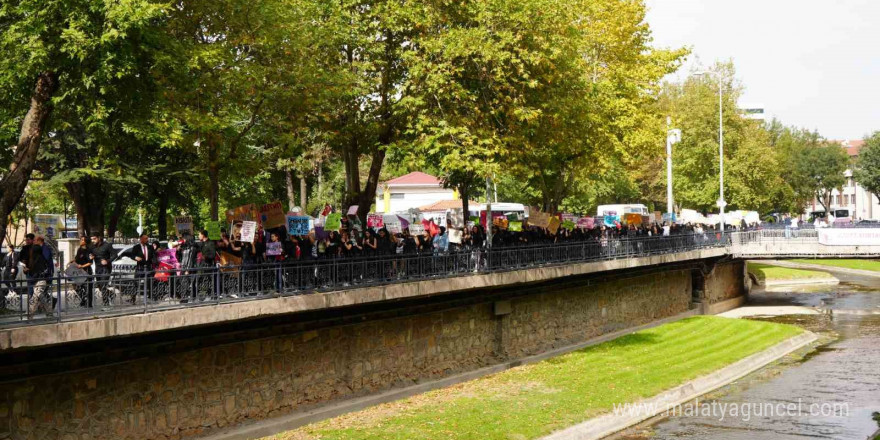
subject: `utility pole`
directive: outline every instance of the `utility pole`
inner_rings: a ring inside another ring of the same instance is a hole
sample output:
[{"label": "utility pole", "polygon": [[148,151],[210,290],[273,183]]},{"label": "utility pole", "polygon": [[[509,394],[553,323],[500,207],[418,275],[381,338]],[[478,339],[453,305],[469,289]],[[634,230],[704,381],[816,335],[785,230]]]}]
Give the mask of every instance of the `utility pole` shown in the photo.
[{"label": "utility pole", "polygon": [[672,166],[672,146],[681,141],[681,130],[677,129],[671,129],[671,117],[667,117],[667,135],[666,144],[667,166],[667,213],[672,214],[674,211],[673,187]]}]

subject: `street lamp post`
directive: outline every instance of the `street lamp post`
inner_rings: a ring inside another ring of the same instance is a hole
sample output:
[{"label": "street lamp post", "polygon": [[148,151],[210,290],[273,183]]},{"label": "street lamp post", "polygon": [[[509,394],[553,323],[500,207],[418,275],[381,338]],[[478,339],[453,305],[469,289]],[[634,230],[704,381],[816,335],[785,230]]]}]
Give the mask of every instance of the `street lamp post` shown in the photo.
[{"label": "street lamp post", "polygon": [[719,169],[720,191],[720,196],[717,202],[720,212],[720,220],[722,238],[725,230],[724,211],[727,204],[724,198],[724,160],[723,115],[723,79],[718,72],[710,71],[702,71],[695,75],[714,75],[718,81],[719,99]]},{"label": "street lamp post", "polygon": [[677,129],[670,129],[671,122],[671,118],[667,116],[667,141],[666,145],[667,153],[667,211],[670,215],[670,219],[674,208],[673,189],[672,166],[672,145],[681,141],[681,130]]}]

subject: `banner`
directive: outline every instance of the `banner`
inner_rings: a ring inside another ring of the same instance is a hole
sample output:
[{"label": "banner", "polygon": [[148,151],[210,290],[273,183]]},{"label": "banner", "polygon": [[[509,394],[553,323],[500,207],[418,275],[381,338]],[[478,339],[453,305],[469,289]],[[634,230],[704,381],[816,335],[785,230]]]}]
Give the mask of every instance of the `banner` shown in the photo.
[{"label": "banner", "polygon": [[266,254],[269,256],[280,256],[282,253],[282,242],[270,242],[266,244]]},{"label": "banner", "polygon": [[308,235],[310,228],[310,217],[304,216],[287,216],[287,224],[288,234],[294,236],[303,236]]},{"label": "banner", "polygon": [[284,227],[286,224],[286,215],[282,203],[278,201],[263,205],[260,207],[260,219],[264,228],[271,228]]},{"label": "banner", "polygon": [[522,222],[520,221],[509,221],[508,227],[509,231],[516,232],[521,232],[522,230]]},{"label": "banner", "polygon": [[64,219],[62,215],[52,214],[37,214],[34,218],[34,234],[52,238],[61,236],[61,232],[64,228]]},{"label": "banner", "polygon": [[207,221],[205,225],[205,230],[207,231],[209,240],[221,240],[222,238],[221,229],[221,225],[219,221]]},{"label": "banner", "polygon": [[341,223],[342,215],[339,213],[332,213],[327,216],[325,221],[324,228],[327,231],[337,231],[341,229]]},{"label": "banner", "polygon": [[582,229],[593,229],[595,226],[595,221],[593,217],[582,217],[577,220],[576,227]]},{"label": "banner", "polygon": [[191,216],[176,216],[175,219],[175,226],[177,231],[178,237],[182,237],[185,235],[193,235],[193,221]]},{"label": "banner", "polygon": [[880,246],[880,229],[876,229],[846,228],[842,229],[818,228],[819,244],[827,246]]},{"label": "banner", "polygon": [[378,214],[368,214],[367,219],[367,227],[371,228],[376,229],[382,228],[384,224],[382,215]]},{"label": "banner", "polygon": [[232,223],[244,221],[258,221],[260,217],[259,213],[257,210],[256,205],[252,204],[241,206],[227,211],[226,213],[227,223]]},{"label": "banner", "polygon": [[255,221],[243,221],[241,228],[241,241],[244,242],[254,243],[255,239],[257,225]]}]

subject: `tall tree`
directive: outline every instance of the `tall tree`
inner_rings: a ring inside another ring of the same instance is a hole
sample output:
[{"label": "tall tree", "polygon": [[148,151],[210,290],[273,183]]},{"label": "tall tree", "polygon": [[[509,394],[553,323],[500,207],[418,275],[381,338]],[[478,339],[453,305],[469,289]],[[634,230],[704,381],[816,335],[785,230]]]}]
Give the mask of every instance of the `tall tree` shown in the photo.
[{"label": "tall tree", "polygon": [[[7,217],[22,195],[35,165],[53,106],[75,105],[91,95],[112,78],[121,78],[134,74],[135,54],[143,36],[151,34],[164,14],[164,3],[147,0],[121,0],[113,2],[98,0],[67,1],[63,0],[10,0],[0,4],[0,81],[0,116],[6,137],[10,134],[9,127],[19,122],[20,126],[14,153],[0,183],[0,216],[3,220],[0,226],[0,239],[5,238]],[[103,113],[97,112],[88,122],[102,119]]]},{"label": "tall tree", "polygon": [[854,165],[853,177],[860,185],[880,200],[880,132],[876,132],[865,139],[865,145],[860,149],[858,157]]},{"label": "tall tree", "polygon": [[845,172],[849,165],[849,157],[841,146],[832,142],[825,142],[818,146],[805,149],[802,154],[797,157],[797,166],[801,173],[806,176],[816,199],[828,214],[831,210],[831,199],[833,189],[841,190],[846,181]]}]

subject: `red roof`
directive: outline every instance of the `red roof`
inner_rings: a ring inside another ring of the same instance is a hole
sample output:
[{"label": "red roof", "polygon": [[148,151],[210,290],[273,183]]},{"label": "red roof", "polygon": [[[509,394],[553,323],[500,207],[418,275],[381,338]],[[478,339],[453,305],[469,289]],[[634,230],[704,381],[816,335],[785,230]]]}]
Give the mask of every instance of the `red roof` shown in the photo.
[{"label": "red roof", "polygon": [[406,175],[387,181],[385,185],[390,185],[397,186],[402,185],[439,186],[443,183],[436,177],[422,172],[413,172]]},{"label": "red roof", "polygon": [[[419,207],[418,209],[423,212],[434,212],[445,211],[451,209],[462,209],[463,207],[462,200],[443,200],[427,205]],[[473,201],[469,201],[469,207],[473,207],[477,206],[480,202]]]},{"label": "red roof", "polygon": [[846,151],[849,156],[852,157],[858,156],[861,148],[864,146],[865,142],[864,140],[850,140],[848,141],[833,141],[839,143]]}]

